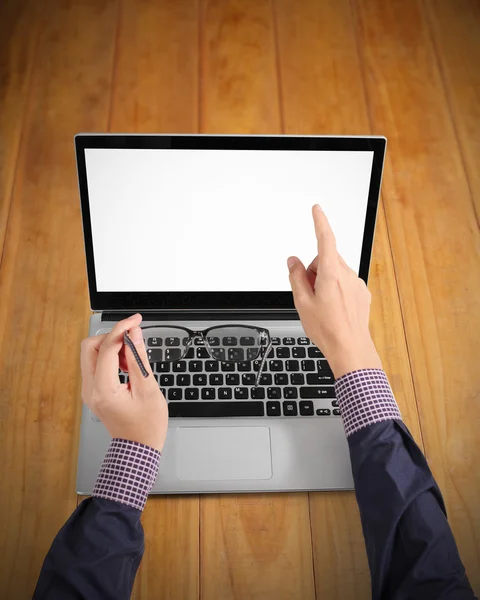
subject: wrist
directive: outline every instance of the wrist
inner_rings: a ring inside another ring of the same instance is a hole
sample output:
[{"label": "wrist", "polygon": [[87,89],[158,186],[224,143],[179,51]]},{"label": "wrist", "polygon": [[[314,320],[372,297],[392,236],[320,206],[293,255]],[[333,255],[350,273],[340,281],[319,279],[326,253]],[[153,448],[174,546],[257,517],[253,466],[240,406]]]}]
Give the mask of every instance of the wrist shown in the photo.
[{"label": "wrist", "polygon": [[370,340],[356,347],[354,345],[339,347],[330,357],[326,356],[328,362],[333,372],[335,379],[337,380],[344,375],[353,371],[364,369],[383,369],[381,360],[371,338]]}]

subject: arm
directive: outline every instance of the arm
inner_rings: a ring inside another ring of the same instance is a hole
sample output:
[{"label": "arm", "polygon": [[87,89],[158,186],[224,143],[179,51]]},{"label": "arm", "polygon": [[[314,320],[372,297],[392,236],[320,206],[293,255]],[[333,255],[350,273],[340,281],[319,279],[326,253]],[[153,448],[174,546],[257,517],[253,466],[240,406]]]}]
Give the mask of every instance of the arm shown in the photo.
[{"label": "arm", "polygon": [[32,600],[46,600],[55,599],[122,600],[130,598],[135,576],[144,552],[144,534],[140,519],[148,494],[156,479],[161,454],[157,450],[139,443],[116,438],[112,440],[106,455],[91,498],[83,501],[74,512],[57,535],[45,559]]},{"label": "arm", "polygon": [[454,538],[448,523],[443,499],[424,456],[403,422],[385,373],[380,369],[364,369],[345,374],[336,381],[335,386],[349,446],[356,492],[371,574],[373,599],[472,600],[474,596],[458,553]]}]

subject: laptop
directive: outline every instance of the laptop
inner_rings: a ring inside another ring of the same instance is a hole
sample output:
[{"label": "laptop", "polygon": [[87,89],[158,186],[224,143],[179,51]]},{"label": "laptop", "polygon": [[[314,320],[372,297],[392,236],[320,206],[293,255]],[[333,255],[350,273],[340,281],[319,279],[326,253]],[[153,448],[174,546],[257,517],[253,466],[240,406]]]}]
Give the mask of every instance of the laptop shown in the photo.
[{"label": "laptop", "polygon": [[[110,331],[116,322],[138,312],[144,317],[140,327],[185,327],[195,332],[221,325],[252,326],[268,330],[272,344],[257,386],[258,361],[231,362],[211,359],[201,336],[195,337],[185,356],[176,362],[162,360],[154,346],[162,341],[144,335],[152,371],[168,402],[170,420],[159,473],[152,493],[169,494],[328,490],[354,489],[349,453],[334,387],[334,377],[324,356],[306,336],[294,306],[286,259],[296,254],[307,266],[318,253],[311,211],[313,204],[320,203],[336,236],[338,252],[367,283],[386,145],[385,137],[348,137],[310,136],[78,134],[75,143],[91,311],[89,336]],[[108,432],[96,416],[83,404],[76,488],[79,494],[91,494],[110,439]],[[126,382],[129,374],[119,371],[119,381]]]}]

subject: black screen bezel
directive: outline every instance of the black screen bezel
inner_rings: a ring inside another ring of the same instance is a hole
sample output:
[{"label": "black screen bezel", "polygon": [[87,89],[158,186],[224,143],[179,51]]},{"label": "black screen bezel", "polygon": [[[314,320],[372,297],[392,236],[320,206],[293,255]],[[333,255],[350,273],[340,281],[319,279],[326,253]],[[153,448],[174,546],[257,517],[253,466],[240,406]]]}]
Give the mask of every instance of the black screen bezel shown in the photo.
[{"label": "black screen bezel", "polygon": [[272,309],[294,309],[292,293],[287,291],[251,292],[97,292],[85,157],[85,148],[123,149],[192,149],[251,150],[370,151],[374,152],[359,272],[359,276],[367,283],[374,235],[386,144],[385,137],[281,136],[221,135],[123,134],[76,134],[75,146],[87,269],[91,310],[96,311],[119,310],[171,310]]}]

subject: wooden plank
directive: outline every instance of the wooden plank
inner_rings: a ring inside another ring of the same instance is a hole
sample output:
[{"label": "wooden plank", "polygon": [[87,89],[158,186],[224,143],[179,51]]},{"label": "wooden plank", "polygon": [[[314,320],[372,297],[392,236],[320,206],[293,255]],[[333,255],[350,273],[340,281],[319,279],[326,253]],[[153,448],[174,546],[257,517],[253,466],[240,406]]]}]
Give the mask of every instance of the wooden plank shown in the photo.
[{"label": "wooden plank", "polygon": [[427,0],[425,4],[434,39],[434,45],[439,61],[457,135],[476,211],[477,221],[480,221],[480,46],[480,2],[471,0],[447,0],[437,1]]},{"label": "wooden plank", "polygon": [[274,34],[270,4],[267,0],[204,0],[201,4],[201,20],[200,27],[201,41],[200,74],[200,131],[207,133],[281,133],[281,128],[275,55]]},{"label": "wooden plank", "polygon": [[480,236],[469,188],[422,4],[417,1],[406,3],[400,1],[358,0],[358,37],[364,63],[368,100],[374,131],[383,131],[389,139],[389,149],[383,185],[386,213],[421,423],[427,457],[445,498],[450,522],[469,576],[478,594],[480,590],[480,515],[478,509],[480,479],[472,474],[479,472],[480,447],[477,442],[480,407],[477,401],[480,382],[478,366],[478,340],[480,336]]},{"label": "wooden plank", "polygon": [[128,0],[123,2],[120,16],[110,130],[114,132],[155,133],[186,133],[198,131],[198,0]]},{"label": "wooden plank", "polygon": [[37,19],[38,5],[30,0],[8,0],[0,5],[0,265],[4,246],[8,218],[11,202],[13,183],[23,123],[23,119],[32,67],[34,51],[38,38],[39,20]]},{"label": "wooden plank", "polygon": [[[361,69],[357,50],[349,0],[340,0],[334,3],[319,3],[312,0],[298,3],[293,0],[277,0],[277,22],[285,133],[298,133],[353,135],[369,134],[370,130]],[[354,493],[340,492],[336,493],[310,493],[310,501],[314,549],[317,598],[369,598],[371,594],[368,565],[359,515]],[[368,286],[372,294],[370,325],[373,338],[404,419],[421,446],[422,441],[396,283],[383,207],[380,203]]]},{"label": "wooden plank", "polygon": [[[198,132],[198,11],[197,0],[131,0],[122,3],[118,36],[110,127],[111,132],[153,133],[158,132]],[[142,518],[145,535],[145,552],[136,578],[132,599],[163,598],[189,600],[199,598],[199,503],[198,496],[150,496]]]},{"label": "wooden plank", "polygon": [[[238,494],[201,496],[201,520],[200,554],[201,558],[201,597],[210,600],[236,598],[275,598],[279,600],[295,598],[314,598],[314,588],[307,494],[273,494]],[[229,0],[204,3],[202,14],[201,65],[201,130],[205,132],[274,133],[281,132],[280,113],[275,62],[274,34],[270,2],[266,0]]]},{"label": "wooden plank", "polygon": [[106,129],[116,18],[116,0],[80,0],[74,3],[55,2],[42,2],[42,33],[36,53],[30,93],[32,98],[25,119],[0,280],[1,307],[0,316],[0,378],[2,382],[0,430],[1,481],[0,508],[1,596],[5,598],[30,598],[43,560],[54,537],[75,508],[75,480],[80,412],[81,408],[79,354],[80,342],[88,330],[88,299],[73,143],[73,134],[79,132]]}]

